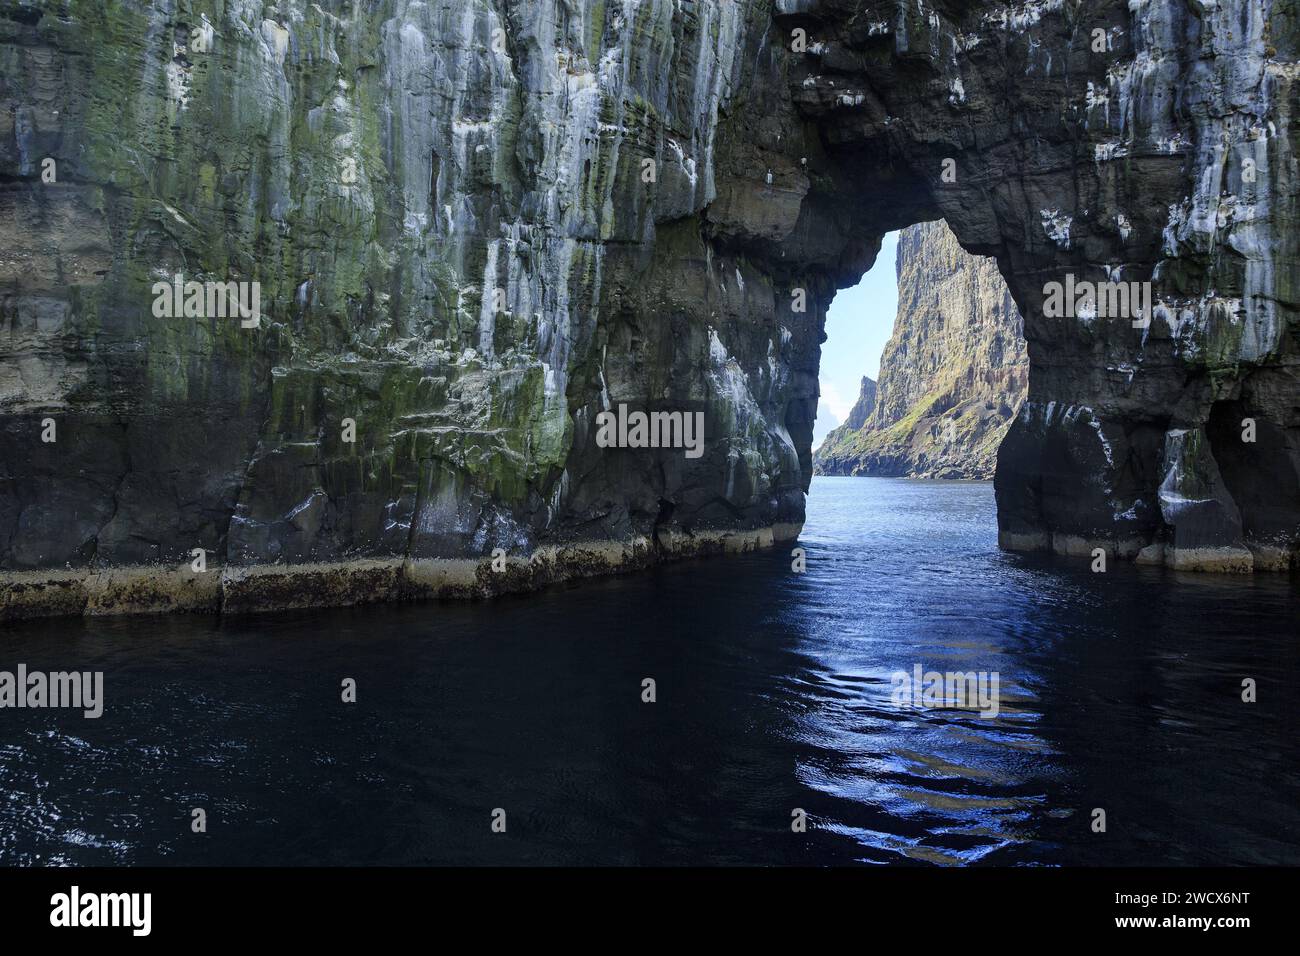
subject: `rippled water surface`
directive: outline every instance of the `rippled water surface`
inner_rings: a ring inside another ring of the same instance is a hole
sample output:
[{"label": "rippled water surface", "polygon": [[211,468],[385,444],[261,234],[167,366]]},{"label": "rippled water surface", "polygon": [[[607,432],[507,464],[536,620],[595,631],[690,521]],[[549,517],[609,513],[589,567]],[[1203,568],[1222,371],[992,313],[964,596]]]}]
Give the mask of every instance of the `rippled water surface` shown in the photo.
[{"label": "rippled water surface", "polygon": [[[1198,576],[1122,566],[1093,575],[1086,564],[998,552],[991,484],[816,478],[809,504],[806,574],[792,574],[789,551],[697,562],[490,603],[376,607],[224,620],[179,617],[50,622],[7,627],[0,635],[0,668],[104,670],[107,707],[98,721],[67,712],[0,709],[0,863],[117,863],[1096,864],[1300,863],[1300,756],[1294,699],[1300,683],[1300,600],[1294,578]],[[998,672],[1003,706],[996,719],[954,709],[899,710],[890,703],[892,673],[924,670]],[[192,808],[208,811],[208,833],[190,833]],[[341,703],[340,682],[356,679],[358,703]],[[1244,677],[1258,681],[1258,703],[1241,702]],[[492,809],[506,809],[507,833],[490,832]],[[808,833],[791,832],[792,809],[808,812]],[[1106,810],[1107,832],[1091,832],[1092,808]],[[642,679],[656,680],[657,703],[642,703]]]}]

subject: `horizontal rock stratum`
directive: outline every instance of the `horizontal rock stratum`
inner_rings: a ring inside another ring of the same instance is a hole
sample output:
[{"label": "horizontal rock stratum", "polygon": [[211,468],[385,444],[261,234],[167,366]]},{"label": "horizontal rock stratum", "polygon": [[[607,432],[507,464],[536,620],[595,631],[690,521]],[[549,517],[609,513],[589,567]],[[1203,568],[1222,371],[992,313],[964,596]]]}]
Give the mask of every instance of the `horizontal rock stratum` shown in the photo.
[{"label": "horizontal rock stratum", "polygon": [[[1291,0],[946,3],[763,0],[421,0],[144,3],[95,0],[0,0],[0,605],[6,615],[183,607],[242,609],[489,590],[650,563],[665,557],[790,540],[803,522],[825,305],[871,266],[884,232],[942,217],[967,251],[996,257],[1025,322],[1029,394],[998,455],[998,519],[1003,546],[1087,553],[1093,546],[1178,567],[1243,570],[1294,566],[1300,532],[1295,133],[1297,5]],[[596,445],[595,416],[621,402],[638,409],[705,413],[705,452]],[[1046,318],[1044,286],[1067,279],[1151,282],[1158,304],[1144,329],[1124,317]],[[214,315],[225,284],[258,284],[258,321]],[[207,290],[181,309],[155,307],[168,284]]]}]

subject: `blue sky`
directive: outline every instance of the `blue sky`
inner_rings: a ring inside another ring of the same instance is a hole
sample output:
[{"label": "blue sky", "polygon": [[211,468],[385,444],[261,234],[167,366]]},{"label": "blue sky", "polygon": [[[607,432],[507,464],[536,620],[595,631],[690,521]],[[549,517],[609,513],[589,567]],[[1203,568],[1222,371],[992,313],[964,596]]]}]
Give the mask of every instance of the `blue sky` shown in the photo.
[{"label": "blue sky", "polygon": [[817,447],[828,432],[842,422],[857,399],[863,374],[878,381],[878,370],[881,353],[891,333],[897,306],[897,294],[895,268],[898,233],[885,236],[876,264],[855,288],[839,291],[829,309],[826,323],[827,341],[823,343],[819,377],[821,394],[812,445]]}]

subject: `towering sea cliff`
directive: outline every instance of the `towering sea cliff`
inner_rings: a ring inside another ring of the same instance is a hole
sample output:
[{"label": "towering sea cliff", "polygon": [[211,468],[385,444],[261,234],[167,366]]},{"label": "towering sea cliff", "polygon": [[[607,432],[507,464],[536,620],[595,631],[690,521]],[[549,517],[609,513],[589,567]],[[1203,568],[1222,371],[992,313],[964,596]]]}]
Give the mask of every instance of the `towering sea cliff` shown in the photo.
[{"label": "towering sea cliff", "polygon": [[[1030,393],[999,452],[997,489],[1003,546],[1112,553],[1198,568],[1283,568],[1295,563],[1300,532],[1300,396],[1296,341],[1296,0],[946,2],[822,0],[0,0],[0,608],[5,615],[175,608],[238,609],[503,590],[685,554],[758,546],[793,537],[802,522],[825,303],[869,269],[884,232],[943,217],[967,251],[996,257],[1026,323]],[[690,459],[674,448],[601,448],[596,416],[618,405],[705,414],[705,454]],[[1126,317],[1047,318],[1043,287],[1067,279],[1152,281],[1159,304],[1140,330]],[[184,283],[259,283],[258,321],[218,318],[199,296],[177,311],[162,300]]]},{"label": "towering sea cliff", "polygon": [[859,402],[846,424],[830,434],[814,456],[815,471],[826,474],[937,478],[992,478],[998,449],[1025,394],[1028,370],[1020,316],[993,259],[967,255],[942,221],[911,226],[900,234],[897,261],[899,303],[893,333],[882,354],[879,386],[872,385],[869,406]]},{"label": "towering sea cliff", "polygon": [[877,383],[864,375],[861,381],[859,396],[857,400],[847,416],[844,427],[851,431],[861,428],[871,416],[876,406],[878,390]]}]

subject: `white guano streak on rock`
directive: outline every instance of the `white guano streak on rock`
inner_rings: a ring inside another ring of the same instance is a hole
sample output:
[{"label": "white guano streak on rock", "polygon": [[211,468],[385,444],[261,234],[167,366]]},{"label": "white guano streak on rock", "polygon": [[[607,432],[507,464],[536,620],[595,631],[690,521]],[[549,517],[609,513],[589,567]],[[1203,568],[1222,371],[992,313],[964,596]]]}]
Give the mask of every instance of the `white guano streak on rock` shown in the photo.
[{"label": "white guano streak on rock", "polygon": [[[1245,259],[1243,298],[1232,300],[1244,321],[1237,357],[1254,362],[1277,349],[1282,331],[1277,317],[1274,251],[1278,245],[1273,214],[1268,149],[1271,140],[1279,151],[1288,151],[1285,135],[1274,140],[1279,122],[1285,126],[1286,112],[1278,108],[1283,94],[1266,57],[1264,33],[1272,11],[1272,0],[1226,0],[1201,6],[1203,51],[1210,73],[1194,86],[1194,99],[1187,110],[1196,125],[1194,165],[1196,188],[1180,207],[1172,207],[1164,236],[1164,252],[1172,258],[1186,247],[1212,250],[1216,244],[1227,244]],[[1182,43],[1178,36],[1162,37],[1159,25],[1178,22],[1166,8],[1172,0],[1137,0],[1130,4],[1137,20],[1135,43],[1162,42],[1173,51]],[[1196,324],[1203,337],[1212,320],[1211,309],[1222,309],[1227,300],[1206,295],[1196,313]],[[1170,101],[1180,79],[1172,65],[1160,79]],[[1256,163],[1255,183],[1245,183],[1242,172],[1246,158]],[[1174,62],[1158,49],[1146,52],[1153,62]],[[1170,128],[1164,131],[1172,142],[1182,134]],[[1250,195],[1248,199],[1228,192],[1235,187]]]}]

